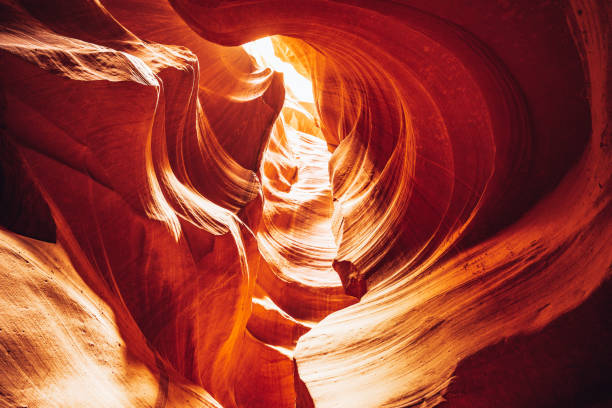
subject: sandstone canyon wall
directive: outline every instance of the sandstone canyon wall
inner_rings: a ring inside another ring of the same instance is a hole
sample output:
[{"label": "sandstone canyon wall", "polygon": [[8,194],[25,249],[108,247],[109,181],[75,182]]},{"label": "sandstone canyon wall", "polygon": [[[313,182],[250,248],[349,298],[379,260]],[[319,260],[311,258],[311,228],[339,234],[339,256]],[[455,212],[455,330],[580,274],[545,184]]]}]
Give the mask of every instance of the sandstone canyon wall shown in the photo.
[{"label": "sandstone canyon wall", "polygon": [[0,198],[0,407],[602,407],[612,405],[612,282],[612,137],[610,131],[610,5],[606,0],[512,1],[252,0],[66,0],[60,1],[0,0]]}]

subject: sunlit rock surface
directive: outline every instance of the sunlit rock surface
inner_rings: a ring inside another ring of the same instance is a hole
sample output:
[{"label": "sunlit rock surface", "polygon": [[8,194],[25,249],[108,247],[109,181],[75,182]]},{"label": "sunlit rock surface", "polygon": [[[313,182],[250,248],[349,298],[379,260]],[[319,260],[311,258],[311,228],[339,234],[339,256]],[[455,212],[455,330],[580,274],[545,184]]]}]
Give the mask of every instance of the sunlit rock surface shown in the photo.
[{"label": "sunlit rock surface", "polygon": [[612,137],[610,133],[610,9],[606,1],[480,1],[462,4],[446,1],[277,0],[221,1],[68,0],[60,2],[0,0],[1,225],[0,240],[0,406],[219,407],[601,407],[612,401],[611,305],[612,241]]}]

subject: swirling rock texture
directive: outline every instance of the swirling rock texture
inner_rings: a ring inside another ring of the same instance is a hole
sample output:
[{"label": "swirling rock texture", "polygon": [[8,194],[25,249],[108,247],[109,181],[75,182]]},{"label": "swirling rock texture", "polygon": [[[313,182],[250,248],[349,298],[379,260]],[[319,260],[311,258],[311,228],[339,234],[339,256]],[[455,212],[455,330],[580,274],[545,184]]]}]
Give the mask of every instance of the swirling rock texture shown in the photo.
[{"label": "swirling rock texture", "polygon": [[1,0],[0,9],[1,224],[0,241],[0,406],[68,407],[604,407],[612,403],[612,321],[612,137],[610,131],[610,5],[604,0],[450,2],[446,0],[161,1],[127,0]]}]

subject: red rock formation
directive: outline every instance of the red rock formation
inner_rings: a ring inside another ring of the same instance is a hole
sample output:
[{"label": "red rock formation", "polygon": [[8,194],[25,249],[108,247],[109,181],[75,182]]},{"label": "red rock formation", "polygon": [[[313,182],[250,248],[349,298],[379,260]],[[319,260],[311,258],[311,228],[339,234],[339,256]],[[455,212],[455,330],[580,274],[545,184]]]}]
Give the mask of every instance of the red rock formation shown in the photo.
[{"label": "red rock formation", "polygon": [[[595,0],[492,2],[317,0],[196,1],[70,0],[57,4],[27,0],[0,0],[0,81],[2,93],[2,235],[0,341],[0,405],[19,406],[428,407],[495,407],[590,406],[610,400],[610,283],[612,267],[609,5]],[[266,56],[255,45],[238,46],[271,35]],[[312,80],[313,96],[304,95],[292,82]]]}]

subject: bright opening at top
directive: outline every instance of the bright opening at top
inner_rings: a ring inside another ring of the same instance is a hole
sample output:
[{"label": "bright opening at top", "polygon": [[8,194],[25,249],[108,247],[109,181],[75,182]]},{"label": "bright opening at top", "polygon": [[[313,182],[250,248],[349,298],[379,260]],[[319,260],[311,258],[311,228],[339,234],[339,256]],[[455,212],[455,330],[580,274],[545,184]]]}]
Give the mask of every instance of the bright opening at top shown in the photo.
[{"label": "bright opening at top", "polygon": [[271,68],[275,71],[283,73],[284,77],[285,87],[288,94],[287,99],[292,99],[298,102],[314,103],[314,98],[312,88],[312,82],[297,72],[297,70],[289,63],[283,61],[276,56],[273,43],[271,37],[265,37],[242,45],[245,51],[254,58],[258,65]]}]

